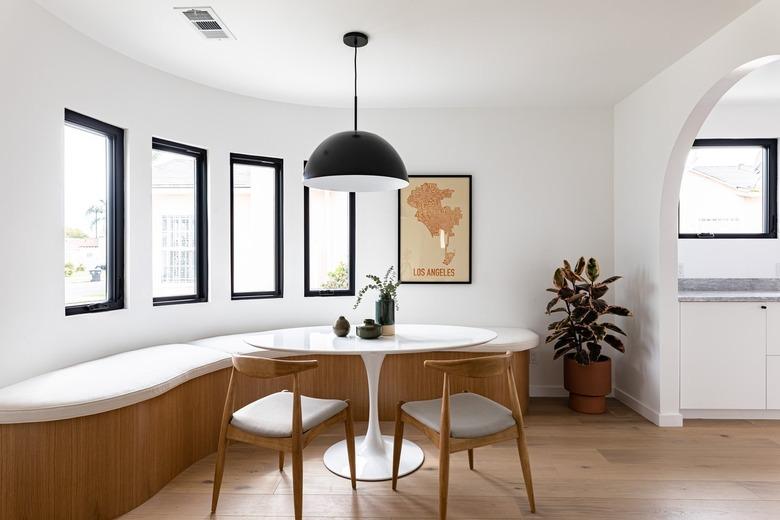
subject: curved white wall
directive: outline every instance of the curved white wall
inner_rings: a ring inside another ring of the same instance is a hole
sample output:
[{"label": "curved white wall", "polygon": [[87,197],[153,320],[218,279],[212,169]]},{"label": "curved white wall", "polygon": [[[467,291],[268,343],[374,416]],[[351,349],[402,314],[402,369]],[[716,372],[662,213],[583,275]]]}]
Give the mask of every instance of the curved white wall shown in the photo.
[{"label": "curved white wall", "polygon": [[[128,59],[84,37],[31,2],[23,0],[9,0],[3,5],[15,21],[0,33],[0,231],[0,386],[58,367],[128,349],[222,333],[310,323],[329,323],[342,313],[354,319],[372,314],[370,302],[352,313],[352,298],[304,298],[302,284],[302,190],[299,173],[304,159],[323,137],[350,126],[349,111],[277,104],[225,93],[182,80]],[[361,113],[361,126],[389,138],[404,158],[411,173],[470,173],[474,175],[473,284],[469,286],[402,286],[400,321],[528,326],[543,334],[547,320],[543,312],[550,270],[565,256],[596,255],[602,260],[604,272],[612,271],[612,122],[610,109],[526,109],[500,110],[372,110]],[[127,231],[127,309],[65,318],[63,306],[62,249],[63,191],[62,124],[64,106],[127,129],[126,219]],[[153,135],[209,149],[210,302],[153,308],[151,290],[150,145]],[[285,296],[282,300],[231,301],[229,293],[229,205],[228,155],[232,152],[277,156],[285,159]],[[396,261],[396,195],[387,193],[357,195],[357,275],[380,271]],[[560,366],[549,361],[549,351],[543,351],[531,374],[536,391],[555,391],[560,383]]]},{"label": "curved white wall", "polygon": [[709,112],[723,93],[746,74],[780,54],[780,34],[775,28],[780,15],[780,2],[764,0],[615,106],[614,142],[615,248],[616,270],[627,276],[628,282],[617,290],[620,303],[633,309],[636,315],[628,329],[633,339],[629,350],[616,369],[617,395],[658,423],[671,425],[682,424],[679,411],[679,306],[676,297],[677,249],[676,210],[685,156]]}]

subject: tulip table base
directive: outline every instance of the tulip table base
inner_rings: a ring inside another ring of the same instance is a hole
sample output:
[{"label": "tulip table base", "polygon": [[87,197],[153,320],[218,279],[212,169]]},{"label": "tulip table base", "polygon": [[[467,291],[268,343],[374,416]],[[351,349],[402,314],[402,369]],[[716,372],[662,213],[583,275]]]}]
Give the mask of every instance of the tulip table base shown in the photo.
[{"label": "tulip table base", "polygon": [[[363,481],[380,481],[392,479],[393,436],[386,435],[381,437],[383,445],[377,449],[372,442],[366,442],[366,436],[356,437],[356,479]],[[341,441],[329,448],[324,455],[324,464],[330,471],[339,476],[350,479],[346,441]],[[416,444],[408,440],[403,440],[398,476],[402,477],[415,471],[423,464],[424,458],[423,450]]]},{"label": "tulip table base", "polygon": [[[368,428],[365,436],[356,437],[356,479],[364,481],[376,481],[389,480],[392,476],[393,436],[381,436],[378,412],[378,390],[381,368],[385,355],[384,353],[363,353],[361,356],[366,370],[369,399],[369,409]],[[332,472],[345,478],[350,478],[346,441],[342,441],[328,448],[324,455],[324,464]],[[418,469],[424,461],[424,454],[421,448],[412,442],[403,440],[398,476],[408,475]]]}]

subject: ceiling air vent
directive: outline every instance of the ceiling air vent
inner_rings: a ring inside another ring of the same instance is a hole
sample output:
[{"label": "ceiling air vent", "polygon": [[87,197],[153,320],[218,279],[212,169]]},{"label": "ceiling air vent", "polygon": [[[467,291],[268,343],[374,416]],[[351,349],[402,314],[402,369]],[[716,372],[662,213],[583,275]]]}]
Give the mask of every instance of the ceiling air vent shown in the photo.
[{"label": "ceiling air vent", "polygon": [[175,9],[181,12],[192,26],[202,35],[208,39],[236,39],[233,35],[227,28],[211,7],[177,7]]}]

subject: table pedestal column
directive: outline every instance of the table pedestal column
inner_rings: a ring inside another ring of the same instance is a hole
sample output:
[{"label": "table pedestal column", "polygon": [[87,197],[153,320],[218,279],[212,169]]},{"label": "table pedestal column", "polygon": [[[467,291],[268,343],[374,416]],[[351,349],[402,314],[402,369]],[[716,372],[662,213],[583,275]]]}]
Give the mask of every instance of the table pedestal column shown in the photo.
[{"label": "table pedestal column", "polygon": [[[368,429],[365,436],[356,437],[356,475],[358,480],[369,481],[390,480],[392,475],[393,436],[382,436],[380,429],[378,398],[379,379],[382,365],[385,355],[381,353],[366,353],[361,355],[366,371],[368,383],[369,403]],[[332,472],[345,478],[350,478],[346,441],[341,441],[328,448],[324,455],[324,464]],[[424,460],[424,454],[421,448],[408,440],[403,440],[399,470],[399,477],[410,474],[420,467]]]}]

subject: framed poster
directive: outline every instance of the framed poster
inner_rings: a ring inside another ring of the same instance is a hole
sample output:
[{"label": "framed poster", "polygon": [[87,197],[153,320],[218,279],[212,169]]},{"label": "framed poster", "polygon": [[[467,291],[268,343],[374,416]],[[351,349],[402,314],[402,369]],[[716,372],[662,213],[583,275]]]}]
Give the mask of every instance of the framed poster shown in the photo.
[{"label": "framed poster", "polygon": [[409,186],[400,190],[398,199],[399,219],[398,258],[399,280],[404,283],[471,283],[471,175],[409,175]]}]

